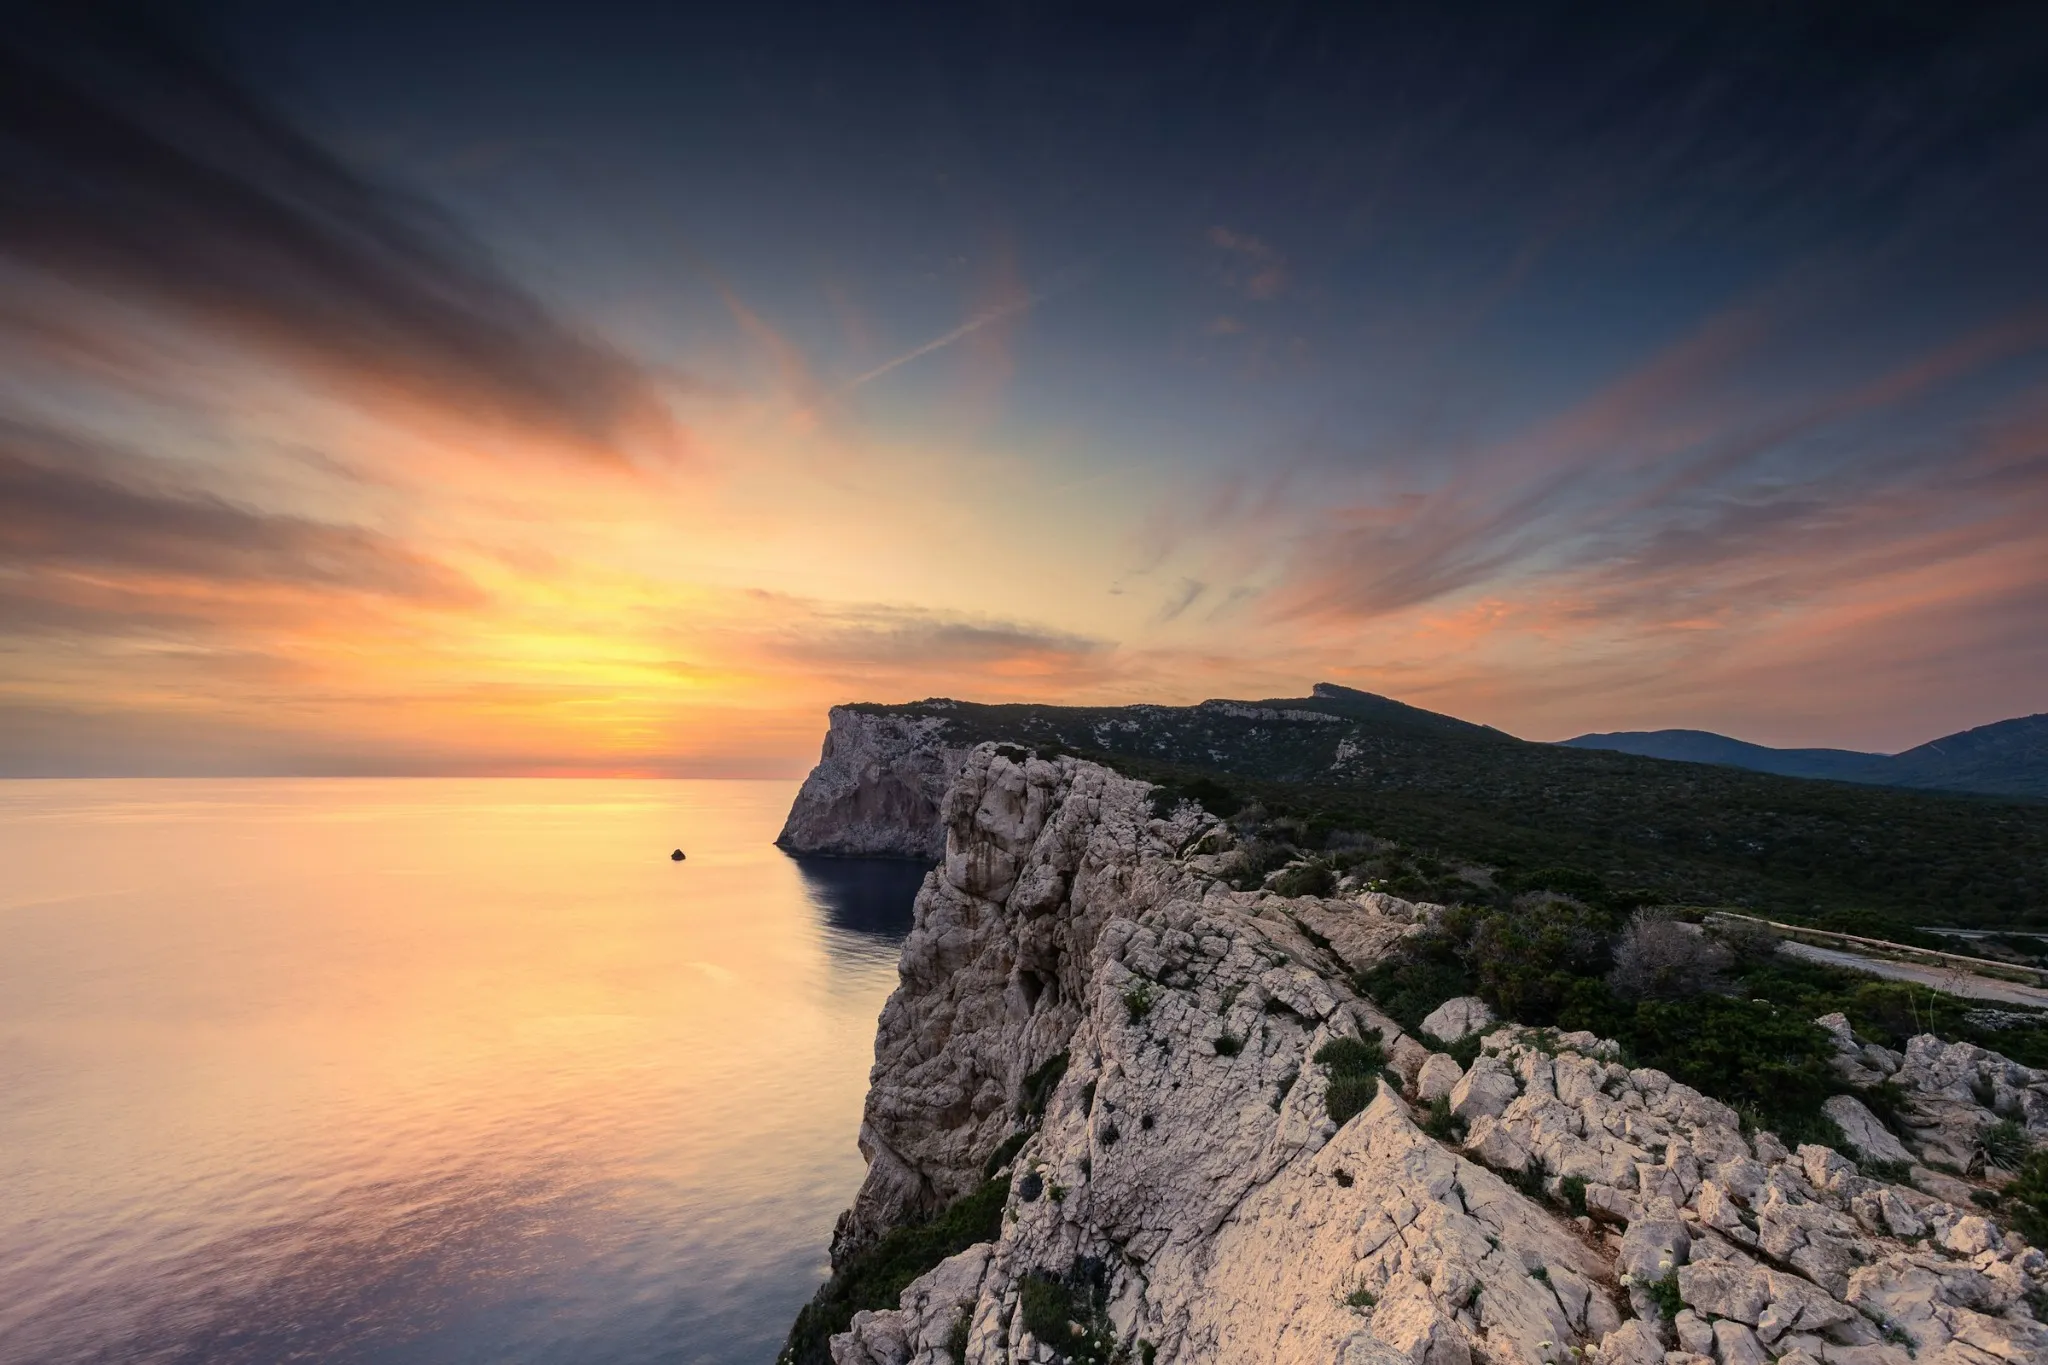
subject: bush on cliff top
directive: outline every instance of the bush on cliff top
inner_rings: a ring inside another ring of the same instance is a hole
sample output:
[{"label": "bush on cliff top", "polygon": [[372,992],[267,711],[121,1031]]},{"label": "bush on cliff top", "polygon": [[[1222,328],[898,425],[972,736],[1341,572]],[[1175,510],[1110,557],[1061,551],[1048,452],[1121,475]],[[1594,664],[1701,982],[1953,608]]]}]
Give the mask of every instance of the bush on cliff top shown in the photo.
[{"label": "bush on cliff top", "polygon": [[813,1298],[799,1312],[777,1365],[830,1365],[829,1338],[848,1329],[855,1312],[896,1307],[904,1288],[944,1260],[977,1243],[999,1238],[1008,1182],[991,1180],[926,1222],[895,1228],[871,1246],[847,1256]]},{"label": "bush on cliff top", "polygon": [[1377,1094],[1378,1072],[1387,1060],[1379,1036],[1376,1032],[1363,1039],[1344,1037],[1329,1042],[1317,1051],[1313,1060],[1326,1068],[1328,1079],[1325,1097],[1326,1109],[1331,1120],[1341,1125],[1363,1110]]}]

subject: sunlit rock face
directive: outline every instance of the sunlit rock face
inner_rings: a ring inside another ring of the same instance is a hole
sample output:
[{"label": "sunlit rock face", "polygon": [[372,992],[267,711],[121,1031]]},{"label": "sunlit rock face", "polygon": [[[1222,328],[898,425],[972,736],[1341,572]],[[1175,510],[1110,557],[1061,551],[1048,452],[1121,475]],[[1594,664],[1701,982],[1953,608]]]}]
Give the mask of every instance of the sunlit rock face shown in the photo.
[{"label": "sunlit rock face", "polygon": [[[1744,1132],[1733,1110],[1656,1070],[1626,1068],[1602,1039],[1495,1024],[1471,1001],[1434,1020],[1443,1033],[1484,1030],[1478,1057],[1463,1068],[1443,1048],[1454,1039],[1410,1037],[1350,985],[1437,911],[1373,892],[1342,900],[1232,890],[1219,878],[1235,857],[1227,829],[1191,805],[1159,818],[1146,785],[1066,756],[1049,762],[984,745],[967,754],[939,810],[943,861],[920,894],[895,993],[883,1012],[861,1139],[870,1174],[834,1246],[837,1258],[976,1189],[1007,1138],[1027,1135],[998,1174],[1008,1191],[999,1234],[914,1280],[894,1308],[860,1313],[830,1345],[837,1365],[1093,1361],[1390,1365],[1764,1365],[2022,1365],[2048,1361],[2048,1334],[2029,1307],[2048,1292],[2048,1258],[1961,1198],[1864,1176],[1845,1154]],[[1385,1063],[1370,1094],[1340,1076],[1331,1043],[1376,1036]],[[1923,1069],[1931,1092],[1957,1068],[1996,1065],[1920,1047],[1893,1070]]]},{"label": "sunlit rock face", "polygon": [[940,820],[940,805],[967,751],[942,742],[943,718],[880,716],[840,707],[832,709],[821,760],[803,784],[776,843],[792,853],[849,856],[905,857],[934,862],[944,855],[945,837]]}]

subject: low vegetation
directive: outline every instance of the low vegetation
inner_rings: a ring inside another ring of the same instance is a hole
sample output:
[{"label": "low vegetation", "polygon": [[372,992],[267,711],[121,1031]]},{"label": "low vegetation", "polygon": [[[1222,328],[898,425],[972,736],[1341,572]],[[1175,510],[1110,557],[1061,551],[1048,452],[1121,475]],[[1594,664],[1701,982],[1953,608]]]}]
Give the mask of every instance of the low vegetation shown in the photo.
[{"label": "low vegetation", "polygon": [[830,1365],[829,1338],[847,1330],[856,1311],[894,1307],[906,1286],[938,1263],[976,1243],[995,1239],[1000,1234],[1002,1213],[1008,1190],[1007,1181],[990,1180],[928,1221],[895,1228],[874,1244],[844,1258],[829,1280],[799,1312],[779,1359],[779,1365]]},{"label": "low vegetation", "polygon": [[[1629,1064],[1656,1067],[1727,1103],[1789,1142],[1813,1140],[1839,1145],[1840,1136],[1819,1110],[1830,1094],[1845,1088],[1829,1067],[1833,1041],[1811,1021],[1827,1012],[1843,1012],[1860,1035],[1898,1049],[1915,1033],[1930,1031],[1980,1042],[2030,1065],[2048,1064],[2048,1019],[2008,1018],[1996,1029],[1971,1022],[1976,1010],[1952,997],[1782,956],[1746,925],[1720,931],[1641,907],[1578,878],[1575,895],[1529,892],[1451,907],[1433,929],[1409,939],[1402,954],[1356,980],[1360,989],[1411,1030],[1442,999],[1469,992],[1484,997],[1501,1015],[1532,1026],[1583,1029],[1619,1043]],[[1886,1108],[1882,1093],[1863,1096],[1874,1109]]]},{"label": "low vegetation", "polygon": [[1052,1095],[1065,1075],[1069,1062],[1069,1054],[1063,1051],[1049,1059],[1026,1077],[1022,1085],[1018,1108],[1019,1117],[1035,1121],[1042,1117]]},{"label": "low vegetation", "polygon": [[1038,1269],[1028,1273],[1019,1283],[1020,1311],[1024,1328],[1041,1344],[1050,1347],[1056,1359],[1082,1365],[1122,1365],[1131,1358],[1131,1350],[1120,1346],[1107,1312],[1109,1280],[1107,1265],[1095,1257],[1078,1258],[1062,1275]]},{"label": "low vegetation", "polygon": [[1328,1079],[1325,1097],[1326,1109],[1331,1121],[1342,1124],[1363,1110],[1376,1097],[1379,1081],[1378,1072],[1385,1065],[1386,1056],[1377,1033],[1364,1038],[1340,1038],[1327,1043],[1315,1053],[1313,1060],[1325,1068]]},{"label": "low vegetation", "polygon": [[2036,1246],[2048,1245],[2048,1146],[2043,1146],[2031,1152],[2022,1162],[2015,1179],[2004,1187],[2002,1209],[2013,1228]]}]

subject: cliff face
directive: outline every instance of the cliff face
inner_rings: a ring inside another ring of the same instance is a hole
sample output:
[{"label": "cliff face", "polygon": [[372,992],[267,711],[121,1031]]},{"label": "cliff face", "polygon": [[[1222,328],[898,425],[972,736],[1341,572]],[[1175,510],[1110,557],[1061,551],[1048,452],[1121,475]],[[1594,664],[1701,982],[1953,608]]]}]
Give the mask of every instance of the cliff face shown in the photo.
[{"label": "cliff face", "polygon": [[875,715],[835,706],[820,760],[800,789],[776,844],[794,853],[857,856],[903,857],[935,862],[944,854],[944,834],[939,821],[941,801],[967,750],[942,741],[943,718]]},{"label": "cliff face", "polygon": [[[1191,806],[1156,819],[1147,786],[1073,758],[1012,760],[986,744],[967,755],[940,810],[945,862],[920,894],[896,992],[883,1012],[861,1140],[870,1173],[835,1242],[835,1263],[979,1187],[992,1160],[1004,1197],[999,1234],[920,1275],[891,1307],[859,1313],[829,1347],[837,1365],[1083,1361],[1551,1365],[2016,1365],[2048,1361],[2048,1334],[2029,1307],[2048,1292],[2048,1258],[1983,1215],[1963,1183],[1916,1167],[1908,1184],[1867,1177],[1843,1154],[1744,1133],[1732,1110],[1656,1071],[1624,1068],[1598,1038],[1492,1026],[1479,1001],[1449,1001],[1429,1027],[1490,1029],[1452,1056],[1442,1040],[1409,1037],[1348,984],[1435,911],[1379,894],[1336,900],[1233,891],[1215,876],[1232,858],[1229,832]],[[1948,1105],[1969,1102],[1960,1067],[2010,1090],[2011,1108],[2048,1135],[2048,1077],[1976,1049],[1964,1058],[1930,1039],[1918,1064]],[[1843,1066],[1884,1066],[1887,1059],[1844,1039]],[[1908,1057],[1891,1069],[1911,1089],[1919,1076]]]}]

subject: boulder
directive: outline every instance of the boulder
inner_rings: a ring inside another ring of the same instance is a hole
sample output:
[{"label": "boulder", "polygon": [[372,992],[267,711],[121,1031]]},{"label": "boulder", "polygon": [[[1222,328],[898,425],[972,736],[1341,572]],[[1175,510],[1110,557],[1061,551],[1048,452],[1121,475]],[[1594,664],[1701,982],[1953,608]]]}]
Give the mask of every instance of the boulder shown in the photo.
[{"label": "boulder", "polygon": [[1665,1346],[1642,1320],[1630,1320],[1600,1342],[1598,1355],[1601,1365],[1665,1365],[1666,1355]]},{"label": "boulder", "polygon": [[1736,1322],[1724,1320],[1713,1323],[1714,1356],[1719,1365],[1769,1365],[1769,1358],[1756,1336],[1748,1327]]},{"label": "boulder", "polygon": [[1462,996],[1446,1000],[1421,1021],[1421,1031],[1444,1042],[1453,1042],[1479,1031],[1495,1022],[1493,1014],[1484,1000],[1473,996]]},{"label": "boulder", "polygon": [[1431,1055],[1420,1069],[1415,1083],[1419,1097],[1426,1102],[1449,1097],[1457,1087],[1464,1073],[1455,1060],[1445,1054],[1437,1053]]},{"label": "boulder", "polygon": [[1863,1103],[1852,1096],[1838,1094],[1824,1101],[1822,1111],[1841,1128],[1846,1140],[1859,1159],[1887,1163],[1911,1163],[1912,1155],[1904,1146]]},{"label": "boulder", "polygon": [[1451,1092],[1450,1101],[1452,1111],[1471,1124],[1480,1118],[1499,1116],[1519,1094],[1519,1083],[1506,1063],[1494,1056],[1482,1055],[1476,1059]]}]

